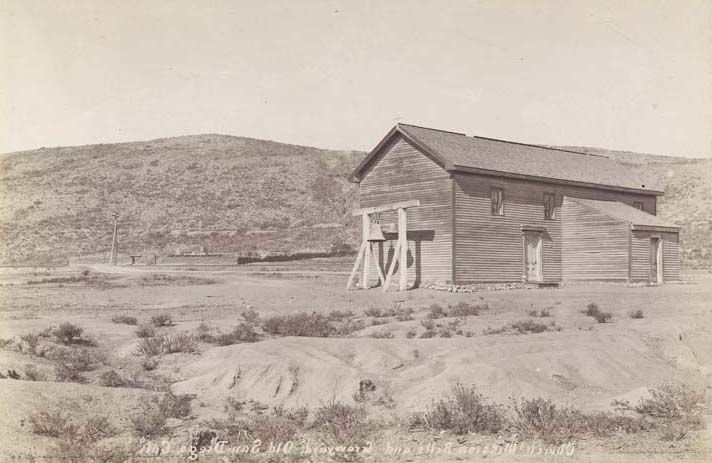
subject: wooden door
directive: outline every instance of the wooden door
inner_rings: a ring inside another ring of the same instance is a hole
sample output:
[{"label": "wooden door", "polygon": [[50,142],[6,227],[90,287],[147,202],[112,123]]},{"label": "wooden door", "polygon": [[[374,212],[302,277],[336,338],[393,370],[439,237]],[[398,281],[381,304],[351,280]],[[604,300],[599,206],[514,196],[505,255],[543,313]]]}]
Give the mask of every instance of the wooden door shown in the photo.
[{"label": "wooden door", "polygon": [[658,237],[651,237],[650,256],[650,263],[651,267],[650,272],[650,282],[660,283],[662,279],[661,270],[662,270],[660,240]]},{"label": "wooden door", "polygon": [[541,234],[529,232],[530,233],[525,233],[525,276],[527,281],[540,281],[542,277],[541,266]]}]

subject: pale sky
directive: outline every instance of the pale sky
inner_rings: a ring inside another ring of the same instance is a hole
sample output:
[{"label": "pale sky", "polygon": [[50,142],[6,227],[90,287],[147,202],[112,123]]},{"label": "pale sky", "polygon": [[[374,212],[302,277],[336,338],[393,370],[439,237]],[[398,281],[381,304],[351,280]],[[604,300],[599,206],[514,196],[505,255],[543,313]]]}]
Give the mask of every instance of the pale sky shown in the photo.
[{"label": "pale sky", "polygon": [[223,133],[326,148],[370,150],[397,121],[490,137],[541,144],[580,145],[695,157],[712,156],[712,2],[705,0],[570,1],[516,0],[460,1],[336,1],[62,0],[0,0],[0,152],[66,145],[139,140],[199,133]]}]

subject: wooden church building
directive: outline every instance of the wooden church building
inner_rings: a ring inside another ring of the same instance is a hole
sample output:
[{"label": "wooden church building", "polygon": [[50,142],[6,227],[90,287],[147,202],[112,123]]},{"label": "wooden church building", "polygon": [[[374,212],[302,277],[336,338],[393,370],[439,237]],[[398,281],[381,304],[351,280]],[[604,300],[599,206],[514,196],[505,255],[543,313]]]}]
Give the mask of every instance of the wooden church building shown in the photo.
[{"label": "wooden church building", "polygon": [[383,233],[365,266],[374,268],[367,274],[375,278],[387,272],[394,255],[399,220],[395,208],[386,205],[410,203],[407,212],[407,231],[402,238],[408,249],[398,250],[398,267],[406,261],[408,286],[429,282],[460,284],[483,282],[516,282],[555,283],[572,280],[604,280],[630,282],[661,282],[679,279],[679,228],[656,217],[657,199],[663,193],[645,184],[636,172],[606,157],[558,149],[492,139],[398,123],[353,171],[351,179],[359,184],[360,208],[372,213],[364,216],[364,243],[375,224]]}]

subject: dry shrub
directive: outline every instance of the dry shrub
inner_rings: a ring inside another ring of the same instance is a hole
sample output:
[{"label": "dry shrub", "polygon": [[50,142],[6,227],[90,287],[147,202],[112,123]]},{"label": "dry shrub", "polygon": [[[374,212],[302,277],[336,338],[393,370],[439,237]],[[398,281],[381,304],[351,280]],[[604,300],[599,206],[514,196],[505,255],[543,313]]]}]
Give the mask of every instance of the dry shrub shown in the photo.
[{"label": "dry shrub", "polygon": [[136,336],[140,338],[146,338],[153,337],[157,334],[155,330],[152,326],[148,325],[142,325],[137,328],[135,332]]},{"label": "dry shrub", "polygon": [[164,349],[166,353],[191,353],[197,351],[197,344],[193,335],[187,332],[179,332],[181,333],[168,334],[161,336],[164,344]]},{"label": "dry shrub", "polygon": [[28,418],[34,434],[58,438],[71,443],[88,444],[96,442],[100,440],[114,436],[117,432],[110,424],[109,418],[103,415],[90,416],[82,421],[75,421],[69,414],[65,413],[58,409],[54,410],[35,412]]},{"label": "dry shrub", "polygon": [[112,317],[112,322],[118,324],[137,325],[138,321],[136,317],[124,315],[119,315]]},{"label": "dry shrub", "polygon": [[636,311],[631,311],[629,315],[631,319],[640,319],[644,318],[644,315],[642,310],[634,310]]},{"label": "dry shrub", "polygon": [[141,339],[137,345],[136,349],[134,350],[134,354],[139,355],[143,355],[149,357],[160,355],[164,352],[164,343],[162,337],[146,337],[148,338]]},{"label": "dry shrub", "polygon": [[353,406],[334,400],[316,409],[313,423],[314,427],[324,432],[330,437],[334,439],[337,444],[344,445],[363,445],[368,439],[370,435],[374,430],[374,425],[368,418],[366,408],[359,406]]},{"label": "dry shrub", "polygon": [[499,405],[488,403],[481,394],[479,394],[474,386],[468,387],[458,383],[453,386],[451,396],[432,403],[427,413],[415,416],[410,425],[418,425],[433,430],[445,430],[454,432],[456,434],[475,433],[496,433],[505,426],[506,417],[503,407]]},{"label": "dry shrub", "polygon": [[57,342],[65,345],[78,344],[87,341],[81,338],[85,330],[81,327],[69,322],[64,322],[52,332]]},{"label": "dry shrub", "polygon": [[436,303],[433,303],[428,309],[429,311],[427,315],[427,319],[435,319],[447,317],[448,315],[446,311],[443,307]]},{"label": "dry shrub", "polygon": [[270,335],[281,336],[328,337],[336,332],[326,316],[315,312],[310,314],[302,312],[295,314],[274,316],[265,320],[263,324],[263,330]]},{"label": "dry shrub", "polygon": [[153,400],[141,403],[139,412],[129,416],[134,428],[134,434],[138,437],[149,439],[159,436],[165,431],[165,427],[169,418],[185,419],[190,416],[191,410],[190,404],[194,396],[192,395],[175,395],[169,391],[159,400],[155,398]]},{"label": "dry shrub", "polygon": [[251,323],[244,322],[237,325],[228,333],[222,333],[215,336],[215,341],[222,346],[231,345],[241,343],[251,343],[261,341],[261,336],[255,329]]},{"label": "dry shrub", "polygon": [[329,312],[328,317],[329,321],[341,321],[345,319],[351,318],[355,315],[350,311],[346,311],[332,310],[333,311]]},{"label": "dry shrub", "polygon": [[135,381],[123,377],[114,370],[108,370],[100,375],[99,380],[100,385],[106,387],[136,387]]},{"label": "dry shrub", "polygon": [[686,385],[682,384],[665,383],[657,389],[649,389],[650,398],[641,399],[639,403],[634,409],[639,414],[663,419],[674,420],[699,417],[704,400],[703,396]]},{"label": "dry shrub", "polygon": [[392,332],[388,330],[383,330],[385,331],[380,331],[374,332],[369,335],[370,338],[379,339],[390,339],[394,337],[393,333]]},{"label": "dry shrub", "polygon": [[541,398],[523,399],[519,402],[513,402],[513,408],[516,414],[514,425],[523,435],[540,439],[545,442],[558,444],[571,439],[590,436],[599,437],[604,437],[619,431],[631,433],[650,429],[651,425],[640,417],[635,417],[607,412],[601,412],[587,413],[570,406],[558,406],[549,400]]},{"label": "dry shrub", "polygon": [[61,348],[50,351],[49,357],[58,363],[55,369],[56,380],[62,382],[70,382],[83,383],[87,381],[80,373],[93,370],[103,359],[103,356],[99,354],[92,349],[84,347],[80,348]]},{"label": "dry shrub", "polygon": [[167,353],[189,353],[197,351],[197,343],[195,337],[191,334],[187,332],[179,332],[181,333],[166,334],[159,336],[145,338],[139,341],[133,354],[151,357]]},{"label": "dry shrub", "polygon": [[612,319],[612,314],[608,312],[604,312],[600,311],[599,307],[595,303],[591,303],[587,305],[587,309],[582,312],[586,315],[592,317],[596,319],[598,323],[606,323]]},{"label": "dry shrub", "polygon": [[170,315],[166,314],[159,314],[151,317],[151,322],[154,326],[159,327],[172,326],[174,323]]},{"label": "dry shrub", "polygon": [[488,309],[488,305],[470,304],[463,301],[454,306],[450,306],[448,310],[449,316],[456,317],[460,317],[475,316],[480,315],[483,311]]},{"label": "dry shrub", "polygon": [[535,333],[541,333],[546,331],[550,328],[546,324],[540,323],[535,322],[531,320],[524,320],[520,321],[514,322],[509,325],[512,329],[520,334]]}]

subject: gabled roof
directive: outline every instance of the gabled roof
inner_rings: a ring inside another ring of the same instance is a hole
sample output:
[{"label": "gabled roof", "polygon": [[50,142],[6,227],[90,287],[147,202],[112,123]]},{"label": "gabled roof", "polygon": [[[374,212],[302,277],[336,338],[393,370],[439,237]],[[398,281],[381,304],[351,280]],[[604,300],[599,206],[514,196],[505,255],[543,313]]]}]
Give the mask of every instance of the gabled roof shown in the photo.
[{"label": "gabled roof", "polygon": [[627,204],[615,201],[605,201],[567,197],[565,198],[598,211],[609,217],[631,224],[633,228],[652,229],[679,230],[678,226],[667,223],[658,217],[636,208]]},{"label": "gabled roof", "polygon": [[662,194],[662,192],[648,186],[638,173],[605,156],[593,155],[571,151],[481,137],[471,137],[464,134],[404,124],[397,124],[366,157],[354,171],[350,177],[355,181],[360,181],[366,171],[393,137],[397,135],[402,136],[448,171],[460,171],[532,179],[557,183],[570,183],[635,191],[644,194]]}]

